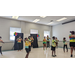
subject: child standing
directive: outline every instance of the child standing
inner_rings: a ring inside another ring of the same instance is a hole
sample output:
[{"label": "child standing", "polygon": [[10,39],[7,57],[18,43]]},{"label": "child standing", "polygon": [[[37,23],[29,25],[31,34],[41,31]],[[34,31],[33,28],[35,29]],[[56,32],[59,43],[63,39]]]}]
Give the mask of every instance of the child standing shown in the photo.
[{"label": "child standing", "polygon": [[45,47],[47,51],[46,41],[47,41],[45,37],[44,36],[43,43],[43,50],[45,50]]},{"label": "child standing", "polygon": [[64,43],[63,49],[65,53],[65,46],[68,53],[67,43],[66,42],[66,38],[64,36],[63,41],[63,45]]},{"label": "child standing", "polygon": [[70,43],[71,53],[71,57],[73,57],[73,48],[75,51],[75,32],[74,31],[70,31],[71,34],[69,35]]},{"label": "child standing", "polygon": [[25,57],[26,58],[28,58],[30,50],[29,52],[29,43],[28,38],[25,38],[24,42],[25,40],[25,49],[27,53]]},{"label": "child standing", "polygon": [[47,47],[50,47],[50,39],[52,38],[49,38],[48,34],[47,37]]},{"label": "child standing", "polygon": [[[55,56],[55,51],[56,45],[55,36],[51,37],[53,38],[52,43],[51,49],[52,51],[52,56],[55,57],[56,55]],[[54,56],[53,54],[54,52]]]},{"label": "child standing", "polygon": [[2,49],[2,43],[4,43],[3,40],[1,40],[2,37],[0,37],[0,50],[1,55],[3,55],[2,52],[1,47]]}]

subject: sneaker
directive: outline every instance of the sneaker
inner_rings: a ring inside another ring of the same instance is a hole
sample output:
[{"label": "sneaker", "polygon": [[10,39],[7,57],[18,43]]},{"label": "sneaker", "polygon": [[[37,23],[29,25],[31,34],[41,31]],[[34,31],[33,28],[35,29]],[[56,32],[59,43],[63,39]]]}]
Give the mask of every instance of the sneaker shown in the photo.
[{"label": "sneaker", "polygon": [[70,56],[73,57],[73,55]]},{"label": "sneaker", "polygon": [[55,57],[57,56],[55,55],[54,55]]}]

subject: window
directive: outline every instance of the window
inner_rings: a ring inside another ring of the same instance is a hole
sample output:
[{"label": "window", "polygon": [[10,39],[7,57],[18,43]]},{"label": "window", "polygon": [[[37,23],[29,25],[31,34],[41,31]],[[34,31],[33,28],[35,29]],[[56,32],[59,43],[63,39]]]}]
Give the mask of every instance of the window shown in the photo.
[{"label": "window", "polygon": [[44,36],[47,37],[47,34],[50,38],[50,31],[44,31]]},{"label": "window", "polygon": [[30,30],[30,34],[38,34],[38,30],[32,29]]},{"label": "window", "polygon": [[17,32],[17,33],[21,33],[21,28],[18,28],[10,27],[10,40],[14,41],[15,39],[14,33]]}]

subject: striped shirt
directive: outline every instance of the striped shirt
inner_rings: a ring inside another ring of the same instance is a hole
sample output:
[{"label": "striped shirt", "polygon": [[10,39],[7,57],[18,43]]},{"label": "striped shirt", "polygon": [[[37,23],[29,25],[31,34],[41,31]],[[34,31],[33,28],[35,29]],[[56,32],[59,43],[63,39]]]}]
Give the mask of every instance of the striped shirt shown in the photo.
[{"label": "striped shirt", "polygon": [[46,44],[46,39],[43,39],[43,44]]},{"label": "striped shirt", "polygon": [[73,34],[70,34],[69,36],[70,42],[75,42],[75,38],[70,36]]}]

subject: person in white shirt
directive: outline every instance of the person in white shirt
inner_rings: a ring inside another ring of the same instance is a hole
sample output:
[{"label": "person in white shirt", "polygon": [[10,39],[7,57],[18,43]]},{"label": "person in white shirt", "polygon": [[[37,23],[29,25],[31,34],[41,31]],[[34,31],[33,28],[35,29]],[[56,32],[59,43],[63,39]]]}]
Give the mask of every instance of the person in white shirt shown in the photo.
[{"label": "person in white shirt", "polygon": [[0,35],[0,52],[2,56],[2,49],[1,51],[2,45],[2,43],[4,43],[2,39],[1,40],[2,37]]}]

